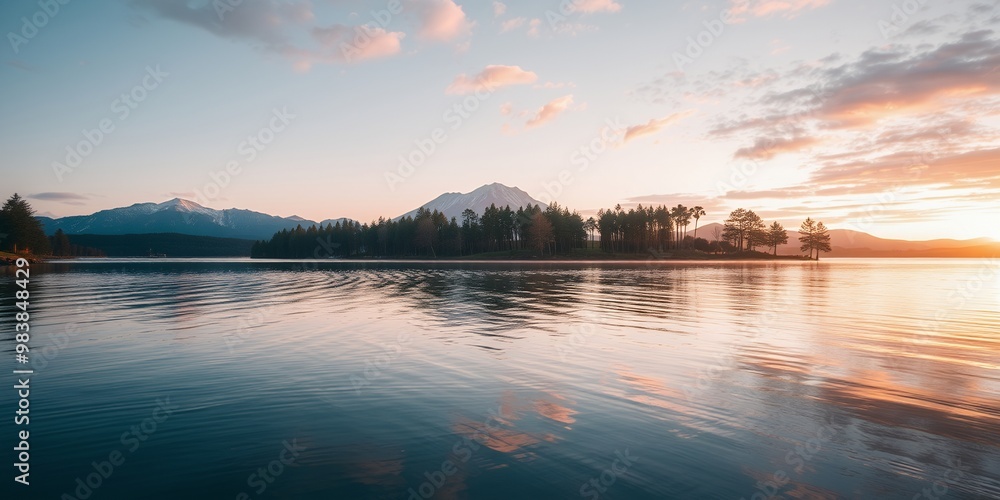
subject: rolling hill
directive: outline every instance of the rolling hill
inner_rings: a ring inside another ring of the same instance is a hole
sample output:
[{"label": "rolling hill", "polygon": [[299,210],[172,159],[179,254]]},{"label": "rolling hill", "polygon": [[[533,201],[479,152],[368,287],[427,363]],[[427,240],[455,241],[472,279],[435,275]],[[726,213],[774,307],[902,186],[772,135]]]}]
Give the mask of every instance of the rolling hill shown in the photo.
[{"label": "rolling hill", "polygon": [[[830,229],[832,252],[823,254],[824,257],[936,257],[944,258],[953,257],[959,258],[974,257],[984,258],[1000,255],[1000,243],[987,238],[980,238],[965,240],[943,239],[916,241],[880,238],[864,232],[844,229]],[[800,235],[798,231],[788,230],[789,243],[778,247],[778,254],[795,255],[800,254],[798,239]],[[723,225],[719,223],[710,223],[698,228],[698,236],[710,240],[714,240],[716,228],[721,233]],[[693,236],[695,230],[689,230],[687,234]]]}]

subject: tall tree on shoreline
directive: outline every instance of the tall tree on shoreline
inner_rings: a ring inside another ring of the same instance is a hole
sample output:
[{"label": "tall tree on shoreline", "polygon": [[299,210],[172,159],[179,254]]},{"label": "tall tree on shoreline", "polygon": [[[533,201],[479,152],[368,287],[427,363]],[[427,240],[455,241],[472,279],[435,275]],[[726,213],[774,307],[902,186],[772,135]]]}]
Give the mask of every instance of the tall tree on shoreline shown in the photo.
[{"label": "tall tree on shoreline", "polygon": [[800,226],[799,232],[800,251],[807,252],[809,258],[812,259],[813,250],[815,249],[815,243],[816,223],[811,218],[807,218]]},{"label": "tall tree on shoreline", "polygon": [[814,234],[814,243],[816,250],[816,259],[818,262],[820,252],[828,252],[832,251],[831,241],[831,237],[828,230],[823,222],[818,222],[816,226],[816,230]]},{"label": "tall tree on shoreline", "polygon": [[553,226],[547,217],[542,213],[536,213],[533,217],[531,223],[531,227],[529,231],[529,240],[532,248],[536,250],[544,256],[545,249],[553,239],[554,234],[553,230]]},{"label": "tall tree on shoreline", "polygon": [[765,245],[764,235],[766,226],[761,218],[754,211],[741,208],[738,208],[732,212],[724,224],[723,235],[723,239],[733,244],[737,251],[752,250],[757,246]]},{"label": "tall tree on shoreline", "polygon": [[801,250],[808,253],[809,258],[813,259],[813,251],[815,251],[815,260],[819,260],[819,256],[820,252],[832,252],[831,237],[827,228],[823,223],[814,221],[809,217],[802,224],[800,228],[801,235],[799,239],[801,243]]},{"label": "tall tree on shoreline", "polygon": [[681,204],[678,204],[677,206],[671,209],[670,214],[674,223],[676,236],[675,240],[676,244],[676,248],[681,248],[684,237],[683,229],[687,226],[689,220],[690,214],[687,208]]},{"label": "tall tree on shoreline", "polygon": [[594,241],[594,234],[597,228],[597,222],[594,217],[590,217],[585,221],[584,225],[584,229],[589,233],[590,241],[588,247],[592,248]]},{"label": "tall tree on shoreline", "polygon": [[694,206],[692,210],[691,214],[695,221],[694,239],[697,239],[698,222],[701,217],[707,215],[707,214],[703,207],[699,206]]},{"label": "tall tree on shoreline", "polygon": [[767,234],[767,243],[772,248],[774,257],[776,256],[777,246],[789,243],[788,242],[788,236],[787,232],[779,222],[775,221],[770,227]]},{"label": "tall tree on shoreline", "polygon": [[36,255],[50,255],[50,241],[45,234],[41,223],[34,217],[35,211],[26,200],[15,193],[6,201],[0,210],[0,234],[4,235],[0,241],[0,250],[32,253]]},{"label": "tall tree on shoreline", "polygon": [[808,253],[808,257],[813,260],[813,253],[815,250],[815,260],[819,260],[819,256],[820,252],[829,252],[832,250],[831,243],[831,238],[828,230],[823,223],[814,221],[808,217],[802,224],[800,228],[800,235],[799,240],[801,244],[800,250]]}]

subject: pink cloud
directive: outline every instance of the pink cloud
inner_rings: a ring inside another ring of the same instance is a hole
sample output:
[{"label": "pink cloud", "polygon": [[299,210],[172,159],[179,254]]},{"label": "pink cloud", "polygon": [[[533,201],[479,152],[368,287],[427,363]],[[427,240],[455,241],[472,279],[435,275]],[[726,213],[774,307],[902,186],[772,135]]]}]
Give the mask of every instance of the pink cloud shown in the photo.
[{"label": "pink cloud", "polygon": [[640,137],[657,133],[665,127],[682,119],[694,114],[694,110],[686,110],[686,111],[675,113],[661,119],[651,119],[648,123],[627,127],[623,141],[624,143]]},{"label": "pink cloud", "polygon": [[363,26],[351,27],[343,25],[334,25],[327,28],[314,28],[312,31],[313,37],[325,47],[318,59],[336,62],[357,62],[365,60],[391,56],[401,52],[401,39],[406,36],[403,32],[389,32],[382,28],[370,26]]},{"label": "pink cloud", "polygon": [[473,23],[467,17],[463,9],[452,0],[410,0],[407,4],[407,8],[415,14],[420,22],[418,37],[425,40],[436,41],[450,41],[454,39],[471,33]]},{"label": "pink cloud", "polygon": [[738,19],[742,14],[748,14],[754,17],[766,17],[778,13],[782,13],[787,17],[791,18],[798,14],[801,10],[818,8],[829,4],[830,0],[731,0],[729,11],[730,15]]},{"label": "pink cloud", "polygon": [[537,18],[530,20],[528,33],[527,33],[529,37],[539,37],[540,33],[541,20]]},{"label": "pink cloud", "polygon": [[503,33],[511,31],[516,29],[524,25],[527,21],[527,19],[523,17],[519,17],[506,20],[501,23],[501,27],[500,32]]},{"label": "pink cloud", "polygon": [[445,91],[449,94],[467,94],[482,90],[491,91],[504,86],[535,83],[538,77],[534,72],[526,71],[518,66],[490,65],[477,75],[470,77],[465,74],[459,75]]},{"label": "pink cloud", "polygon": [[620,12],[623,6],[614,0],[574,0],[575,10],[584,13],[611,12]]},{"label": "pink cloud", "polygon": [[553,100],[539,109],[534,118],[530,119],[526,124],[528,128],[540,126],[554,119],[566,110],[573,102],[573,95],[568,95]]}]

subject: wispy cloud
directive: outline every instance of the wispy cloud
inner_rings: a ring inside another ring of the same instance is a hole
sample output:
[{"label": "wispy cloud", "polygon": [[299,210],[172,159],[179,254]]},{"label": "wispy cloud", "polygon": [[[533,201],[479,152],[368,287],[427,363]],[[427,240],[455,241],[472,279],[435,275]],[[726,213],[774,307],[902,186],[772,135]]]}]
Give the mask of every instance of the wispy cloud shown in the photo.
[{"label": "wispy cloud", "polygon": [[796,152],[806,149],[820,142],[817,138],[805,136],[798,137],[778,138],[758,138],[752,146],[741,148],[735,152],[734,157],[736,158],[760,160],[769,160],[780,154]]},{"label": "wispy cloud", "polygon": [[489,65],[481,72],[471,77],[465,74],[457,76],[447,88],[445,93],[452,94],[469,94],[480,90],[491,91],[501,87],[534,83],[538,78],[534,72],[527,71],[518,66]]},{"label": "wispy cloud", "polygon": [[58,202],[71,205],[82,205],[82,202],[90,199],[91,197],[77,193],[63,192],[41,192],[27,195],[27,198],[32,199]]},{"label": "wispy cloud", "polygon": [[657,133],[665,127],[669,125],[694,114],[695,110],[687,110],[681,112],[675,113],[660,119],[652,119],[646,123],[627,127],[623,141],[627,143],[635,139],[645,136]]},{"label": "wispy cloud", "polygon": [[546,104],[537,111],[534,117],[527,122],[526,126],[530,128],[540,126],[551,121],[568,109],[573,103],[573,95],[567,95],[553,100]]},{"label": "wispy cloud", "polygon": [[736,20],[741,20],[746,19],[742,16],[763,17],[779,14],[789,18],[794,17],[804,10],[822,7],[830,3],[830,0],[730,0],[730,6],[729,13]]}]

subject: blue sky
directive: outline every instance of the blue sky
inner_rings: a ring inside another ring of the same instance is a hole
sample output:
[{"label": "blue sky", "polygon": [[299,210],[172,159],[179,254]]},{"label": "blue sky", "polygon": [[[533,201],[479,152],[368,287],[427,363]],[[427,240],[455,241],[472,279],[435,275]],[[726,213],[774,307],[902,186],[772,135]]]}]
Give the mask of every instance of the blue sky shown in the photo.
[{"label": "blue sky", "polygon": [[[231,9],[216,9],[225,2],[152,0],[85,2],[76,0],[45,14],[42,3],[4,3],[2,19],[6,38],[0,146],[5,189],[27,195],[42,214],[61,216],[182,196],[214,208],[236,207],[318,220],[344,216],[362,220],[399,215],[447,191],[466,191],[497,181],[587,213],[609,206],[660,203],[705,206],[713,222],[740,205],[793,227],[809,215],[830,225],[899,238],[1000,236],[1000,70],[1000,11],[993,3],[952,1],[726,0],[711,2],[641,2],[634,0],[463,2],[450,0],[346,1],[243,0]],[[67,164],[67,148],[89,152],[76,167]],[[122,93],[142,97],[125,116]],[[400,171],[400,156],[424,160]],[[102,123],[112,131],[95,141]]]}]

